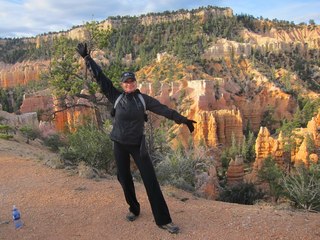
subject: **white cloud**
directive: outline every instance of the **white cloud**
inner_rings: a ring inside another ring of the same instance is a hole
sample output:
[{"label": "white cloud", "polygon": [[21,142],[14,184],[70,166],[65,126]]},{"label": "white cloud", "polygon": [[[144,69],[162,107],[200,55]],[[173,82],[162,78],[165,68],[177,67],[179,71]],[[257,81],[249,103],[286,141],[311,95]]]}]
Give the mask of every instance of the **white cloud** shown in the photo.
[{"label": "white cloud", "polygon": [[11,37],[34,36],[38,34],[45,33],[52,31],[56,31],[67,30],[76,25],[80,25],[88,21],[95,20],[100,21],[112,16],[138,16],[150,12],[161,12],[167,10],[177,10],[182,8],[186,9],[195,8],[202,5],[207,6],[213,1],[207,0],[194,1],[192,0],[176,0],[178,1],[164,0],[153,1],[147,0],[120,0],[116,1],[86,0],[24,0],[16,1],[5,0],[0,2],[0,37]]}]

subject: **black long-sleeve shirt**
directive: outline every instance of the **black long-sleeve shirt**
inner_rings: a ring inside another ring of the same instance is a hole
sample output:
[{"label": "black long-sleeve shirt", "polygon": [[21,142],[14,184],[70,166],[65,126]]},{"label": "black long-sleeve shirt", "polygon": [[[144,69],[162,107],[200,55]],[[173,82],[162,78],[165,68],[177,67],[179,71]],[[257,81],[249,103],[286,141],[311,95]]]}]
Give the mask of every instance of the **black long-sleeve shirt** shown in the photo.
[{"label": "black long-sleeve shirt", "polygon": [[[122,144],[139,145],[144,131],[144,107],[137,94],[141,94],[145,102],[146,109],[156,114],[163,116],[179,124],[187,122],[187,118],[181,115],[176,111],[161,103],[156,99],[146,94],[141,93],[138,89],[132,93],[125,93],[116,107],[113,126],[110,136],[112,140]],[[91,57],[87,56],[85,60],[88,67],[93,74],[102,91],[109,101],[114,104],[116,99],[123,93],[114,87],[111,80],[103,73],[101,69]]]}]

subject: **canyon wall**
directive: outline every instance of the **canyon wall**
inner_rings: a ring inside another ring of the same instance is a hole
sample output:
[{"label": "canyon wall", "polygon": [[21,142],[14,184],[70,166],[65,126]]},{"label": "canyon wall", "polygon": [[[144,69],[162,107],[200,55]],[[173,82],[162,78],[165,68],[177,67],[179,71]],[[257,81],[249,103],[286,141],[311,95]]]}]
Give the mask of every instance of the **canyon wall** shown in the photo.
[{"label": "canyon wall", "polygon": [[[230,146],[231,144],[233,134],[238,141],[243,140],[243,135],[242,130],[243,128],[241,112],[237,109],[226,105],[223,98],[216,100],[213,89],[214,82],[205,80],[194,80],[180,83],[161,84],[160,93],[155,97],[161,102],[175,109],[179,108],[186,110],[182,114],[196,121],[195,130],[192,136],[196,143],[202,142],[211,147],[215,147],[221,144],[224,146]],[[140,85],[140,90],[144,93],[152,95],[154,94],[150,83],[145,83]],[[181,141],[186,143],[189,135],[188,131],[182,130],[178,133],[185,137],[180,137]],[[177,102],[181,94],[185,95],[184,99],[181,103]],[[188,102],[189,106],[183,106],[183,101]],[[188,98],[190,102],[186,100]]]},{"label": "canyon wall", "polygon": [[[182,20],[190,19],[196,16],[200,17],[200,21],[205,22],[209,17],[216,16],[216,17],[223,16],[229,17],[233,16],[233,10],[229,8],[216,9],[205,9],[193,12],[194,13],[188,12],[178,12],[173,14],[167,15],[152,14],[148,15],[143,15],[139,17],[139,23],[143,25],[151,25],[168,22],[172,22]],[[42,35],[37,36],[36,38],[31,38],[27,40],[30,42],[35,42],[38,48],[45,42],[52,41],[54,38],[62,36],[75,40],[81,40],[85,39],[87,33],[86,32],[83,26],[73,28],[68,31],[63,31],[58,33],[54,33]],[[112,17],[114,18],[109,18],[99,23],[102,29],[106,29],[104,30],[115,28],[115,29],[119,27],[126,22],[126,18],[119,19],[116,17]]]},{"label": "canyon wall", "polygon": [[49,65],[49,61],[24,61],[24,62],[13,64],[5,64],[1,62],[0,63],[0,86],[1,88],[5,88],[14,87],[20,85],[25,85],[29,82],[32,81],[36,81],[40,79],[40,77],[41,73],[47,70]]}]

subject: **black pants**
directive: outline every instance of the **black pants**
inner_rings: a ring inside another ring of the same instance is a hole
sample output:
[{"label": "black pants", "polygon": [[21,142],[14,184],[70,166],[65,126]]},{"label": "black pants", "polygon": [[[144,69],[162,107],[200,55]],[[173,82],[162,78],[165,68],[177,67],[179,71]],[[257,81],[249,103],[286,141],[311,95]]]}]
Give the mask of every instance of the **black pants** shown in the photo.
[{"label": "black pants", "polygon": [[140,146],[125,145],[115,142],[114,143],[114,152],[117,168],[117,176],[120,183],[123,189],[126,201],[130,207],[129,206],[129,210],[136,215],[140,215],[140,205],[136,197],[134,185],[130,168],[130,155],[132,156],[140,172],[148,197],[151,207],[154,218],[157,225],[163,225],[172,222],[168,208],[160,188],[160,186],[157,180],[153,166],[150,158],[148,154],[144,154],[141,157],[140,150]]}]

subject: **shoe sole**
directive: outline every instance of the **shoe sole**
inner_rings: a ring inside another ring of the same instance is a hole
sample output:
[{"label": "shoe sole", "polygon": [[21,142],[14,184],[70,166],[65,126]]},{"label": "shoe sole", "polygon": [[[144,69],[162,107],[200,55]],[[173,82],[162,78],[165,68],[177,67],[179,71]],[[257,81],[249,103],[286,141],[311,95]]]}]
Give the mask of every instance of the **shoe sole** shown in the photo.
[{"label": "shoe sole", "polygon": [[181,231],[180,230],[179,228],[175,229],[171,229],[167,227],[163,226],[159,226],[160,228],[168,231],[169,233],[173,234],[177,234]]},{"label": "shoe sole", "polygon": [[132,216],[126,216],[126,220],[130,222],[136,221],[135,220],[139,217],[134,215]]}]

